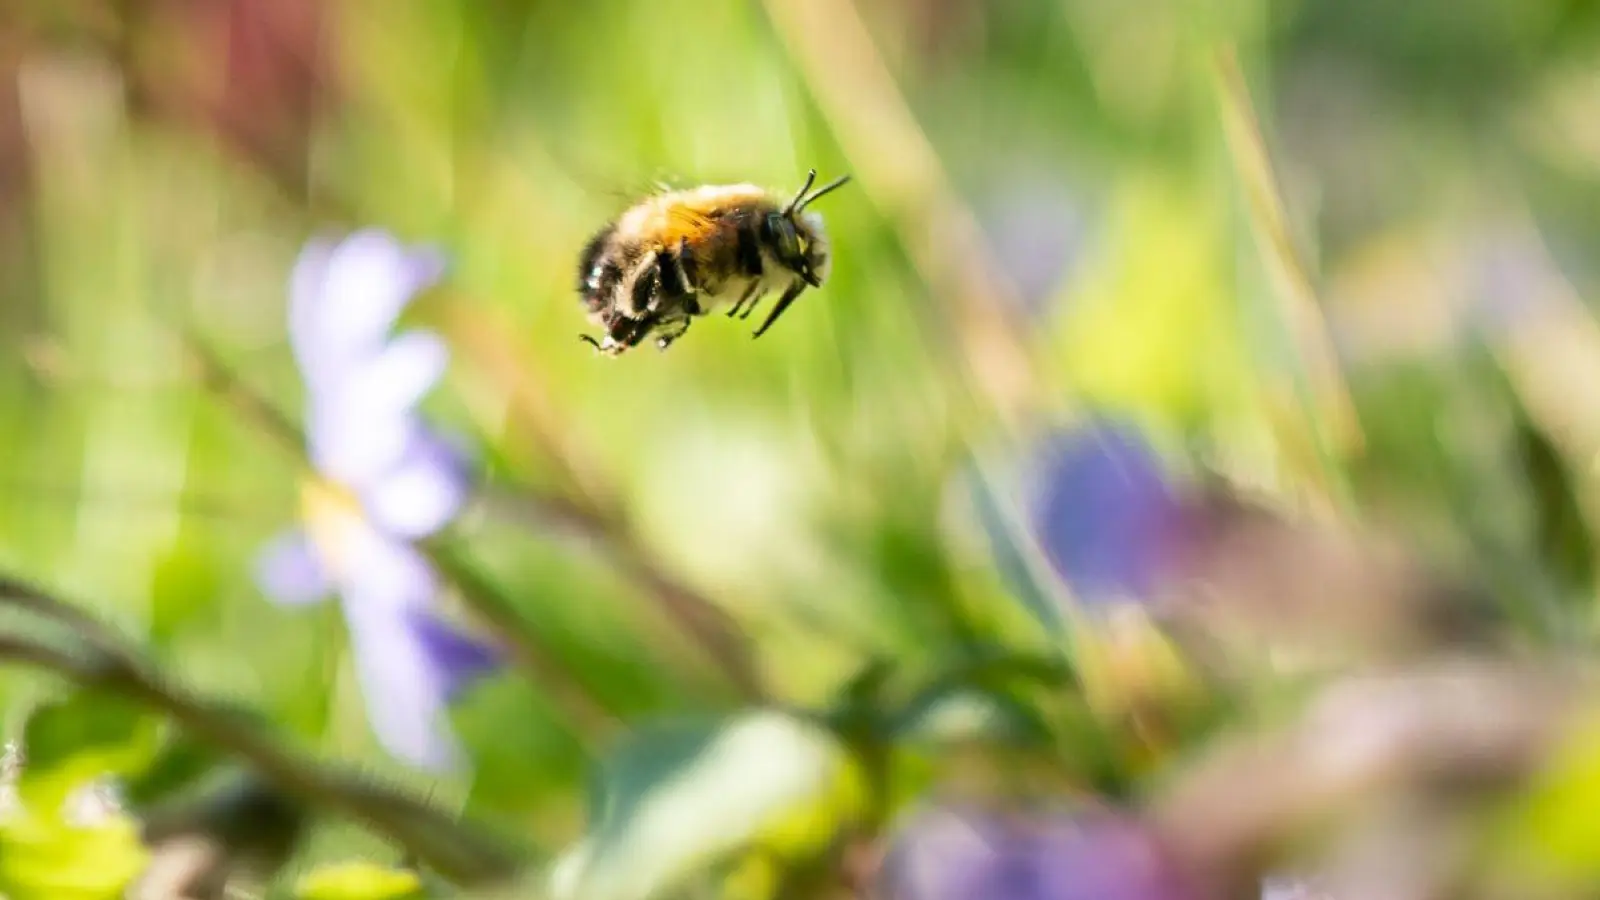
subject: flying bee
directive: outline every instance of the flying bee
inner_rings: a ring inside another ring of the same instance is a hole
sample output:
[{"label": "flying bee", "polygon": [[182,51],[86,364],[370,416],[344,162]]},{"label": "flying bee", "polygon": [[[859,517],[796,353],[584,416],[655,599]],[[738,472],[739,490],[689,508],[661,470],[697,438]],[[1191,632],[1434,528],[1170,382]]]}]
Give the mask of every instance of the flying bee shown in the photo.
[{"label": "flying bee", "polygon": [[767,293],[780,292],[777,302],[753,336],[763,335],[807,287],[820,287],[829,275],[830,249],[820,215],[805,208],[815,200],[850,181],[845,175],[812,191],[817,172],[812,169],[800,191],[788,200],[750,184],[707,186],[663,192],[640,201],[597,232],[584,247],[579,261],[578,290],[591,322],[604,330],[602,339],[579,335],[600,352],[614,357],[652,337],[663,351],[686,332],[693,320],[724,308],[728,316],[748,317]]}]

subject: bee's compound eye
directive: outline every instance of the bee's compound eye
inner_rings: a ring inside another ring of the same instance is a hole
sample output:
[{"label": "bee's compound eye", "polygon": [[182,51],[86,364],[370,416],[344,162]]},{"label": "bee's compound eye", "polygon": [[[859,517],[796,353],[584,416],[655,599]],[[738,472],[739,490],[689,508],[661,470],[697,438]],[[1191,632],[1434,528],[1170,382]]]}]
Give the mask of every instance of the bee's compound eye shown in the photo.
[{"label": "bee's compound eye", "polygon": [[775,213],[767,215],[766,228],[769,236],[773,242],[776,255],[787,264],[793,265],[802,258],[798,236],[792,222],[786,216]]}]

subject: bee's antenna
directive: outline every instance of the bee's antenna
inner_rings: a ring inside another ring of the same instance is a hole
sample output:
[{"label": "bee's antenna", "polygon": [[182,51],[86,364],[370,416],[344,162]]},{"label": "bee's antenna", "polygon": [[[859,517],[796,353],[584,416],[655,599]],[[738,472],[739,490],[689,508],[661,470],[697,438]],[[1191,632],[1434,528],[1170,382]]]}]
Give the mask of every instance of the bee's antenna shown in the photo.
[{"label": "bee's antenna", "polygon": [[844,175],[818,189],[808,197],[798,198],[798,204],[793,206],[793,213],[802,212],[806,207],[819,198],[848,183],[851,179],[851,175]]},{"label": "bee's antenna", "polygon": [[809,170],[807,178],[804,184],[784,210],[782,215],[789,216],[799,209],[801,203],[815,181],[817,173],[814,168]]}]

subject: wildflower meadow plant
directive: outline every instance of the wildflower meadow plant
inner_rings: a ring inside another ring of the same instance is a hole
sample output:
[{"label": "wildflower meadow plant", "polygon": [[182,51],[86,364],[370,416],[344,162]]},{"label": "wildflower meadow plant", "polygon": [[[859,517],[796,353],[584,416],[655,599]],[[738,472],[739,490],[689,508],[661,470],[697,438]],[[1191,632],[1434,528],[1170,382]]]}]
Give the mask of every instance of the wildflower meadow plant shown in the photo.
[{"label": "wildflower meadow plant", "polygon": [[286,606],[310,605],[336,592],[348,625],[353,655],[372,727],[385,748],[399,759],[426,769],[447,768],[457,762],[458,748],[444,720],[449,701],[497,663],[494,648],[449,626],[435,611],[438,577],[414,542],[437,533],[458,515],[473,488],[466,454],[426,423],[416,407],[444,373],[449,353],[439,336],[421,328],[390,335],[406,304],[441,277],[444,261],[433,251],[406,248],[389,235],[369,229],[336,243],[314,240],[301,252],[290,282],[289,339],[308,393],[306,445],[312,469],[301,490],[301,526],[274,539],[258,560],[258,581],[265,595]]},{"label": "wildflower meadow plant", "polygon": [[1126,421],[1095,420],[1049,436],[1038,445],[1028,496],[1031,525],[1052,568],[1080,599],[1091,603],[1147,599],[1168,568],[1185,524],[1184,508],[1143,434]]},{"label": "wildflower meadow plant", "polygon": [[879,887],[888,900],[939,900],[982,897],[997,900],[1182,900],[1191,896],[1152,840],[1136,822],[1104,812],[1075,814],[1064,811],[1030,813],[937,805],[909,814],[887,853]]}]

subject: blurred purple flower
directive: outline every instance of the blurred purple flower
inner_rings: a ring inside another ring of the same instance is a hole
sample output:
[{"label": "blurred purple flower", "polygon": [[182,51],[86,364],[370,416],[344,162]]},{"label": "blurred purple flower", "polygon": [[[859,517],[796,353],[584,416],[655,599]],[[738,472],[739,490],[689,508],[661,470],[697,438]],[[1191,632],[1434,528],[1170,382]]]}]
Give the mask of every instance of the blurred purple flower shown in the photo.
[{"label": "blurred purple flower", "polygon": [[498,665],[494,649],[452,629],[431,610],[438,584],[427,559],[409,542],[433,535],[455,518],[469,497],[471,482],[466,455],[428,427],[415,408],[443,374],[449,354],[437,334],[415,329],[391,338],[390,331],[410,299],[439,278],[444,264],[436,253],[406,249],[388,234],[364,230],[336,244],[313,240],[302,252],[291,279],[289,330],[292,349],[308,389],[307,444],[315,475],[301,490],[302,527],[275,538],[258,559],[257,579],[265,595],[284,605],[308,605],[336,592],[340,596],[369,718],[380,741],[395,756],[420,767],[436,769],[453,765],[458,752],[445,720],[447,703],[471,682]]},{"label": "blurred purple flower", "polygon": [[878,882],[885,900],[962,900],[980,897],[989,900],[1185,900],[1193,896],[1179,881],[1152,838],[1137,823],[1104,812],[1082,815],[1055,812],[1031,814],[940,806],[919,811],[898,831],[887,853]]},{"label": "blurred purple flower", "polygon": [[1030,477],[1024,487],[1030,525],[1048,562],[1079,598],[1089,603],[1120,599],[1147,600],[1172,559],[1186,519],[1185,508],[1172,490],[1158,460],[1138,430],[1126,422],[1102,419],[1051,436],[1038,445]]}]

